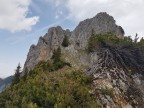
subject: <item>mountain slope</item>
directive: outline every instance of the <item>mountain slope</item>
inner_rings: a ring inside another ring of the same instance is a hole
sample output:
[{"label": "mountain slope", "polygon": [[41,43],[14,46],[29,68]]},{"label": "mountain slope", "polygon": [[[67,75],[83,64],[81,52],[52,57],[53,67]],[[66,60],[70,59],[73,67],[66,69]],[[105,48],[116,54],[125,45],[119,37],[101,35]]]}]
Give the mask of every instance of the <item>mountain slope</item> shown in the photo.
[{"label": "mountain slope", "polygon": [[20,81],[12,85],[7,89],[0,94],[0,106],[3,108],[16,107],[29,108],[41,108],[39,107],[48,108],[89,108],[143,108],[144,106],[143,102],[144,102],[144,62],[144,41],[143,37],[138,43],[137,37],[133,40],[129,37],[124,36],[124,31],[121,27],[116,25],[114,18],[106,13],[100,13],[93,18],[83,21],[78,25],[74,31],[64,30],[60,27],[56,27],[50,28],[48,32],[44,37],[40,37],[37,45],[32,45],[29,52]]},{"label": "mountain slope", "polygon": [[24,81],[23,77],[20,82],[12,86],[6,90],[1,94],[0,95],[0,108],[7,108],[11,107],[12,108],[16,107],[21,108],[41,108],[39,107],[48,108],[65,108],[70,107],[77,108],[100,107],[100,105],[96,103],[96,98],[93,96],[89,94],[90,84],[89,86],[90,81],[89,77],[84,76],[80,70],[76,70],[71,67],[67,66],[65,66],[61,68],[56,71],[50,71],[52,72],[46,71],[54,66],[50,66],[49,65],[45,71],[42,65],[47,64],[47,62],[42,62],[44,63],[39,63],[32,72],[33,73],[30,73]]}]

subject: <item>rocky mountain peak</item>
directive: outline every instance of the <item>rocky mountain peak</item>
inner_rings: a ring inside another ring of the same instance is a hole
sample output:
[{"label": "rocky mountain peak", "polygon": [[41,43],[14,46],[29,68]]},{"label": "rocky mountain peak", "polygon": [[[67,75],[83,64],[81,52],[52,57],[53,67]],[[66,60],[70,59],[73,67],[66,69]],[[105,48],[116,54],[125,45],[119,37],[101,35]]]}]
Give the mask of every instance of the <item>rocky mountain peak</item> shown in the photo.
[{"label": "rocky mountain peak", "polygon": [[[63,55],[67,55],[65,57],[69,62],[76,61],[72,64],[77,65],[74,63],[78,63],[78,59],[80,64],[91,65],[91,62],[93,62],[92,58],[90,56],[92,55],[86,55],[86,52],[82,57],[78,51],[77,51],[78,49],[83,50],[87,49],[88,40],[90,37],[93,29],[96,34],[103,33],[111,32],[121,38],[124,36],[124,32],[122,28],[123,27],[118,26],[115,21],[114,18],[105,12],[100,12],[102,13],[98,13],[95,17],[91,18],[85,20],[80,22],[78,26],[71,32],[70,30],[63,30],[62,27],[59,26],[50,28],[46,34],[42,37],[40,37],[38,42],[37,45],[32,45],[29,51],[25,64],[24,68],[28,68],[29,70],[33,69],[33,68],[37,63],[41,61],[45,61],[50,59],[53,53],[53,50],[58,48],[59,46],[62,48],[62,52],[66,54]],[[69,47],[65,49],[65,48],[62,47],[62,43],[65,36],[68,37],[70,43]],[[93,56],[95,59],[94,55],[93,53]],[[78,58],[75,60],[73,59]]]},{"label": "rocky mountain peak", "polygon": [[99,19],[100,22],[103,18],[103,20],[112,21],[115,23],[115,22],[114,18],[107,13],[105,12],[101,12],[97,14],[93,19],[96,19],[94,18]]},{"label": "rocky mountain peak", "polygon": [[75,29],[72,34],[71,39],[74,43],[76,47],[76,48],[85,49],[87,45],[87,41],[91,35],[92,29],[97,34],[111,32],[115,34],[119,37],[122,38],[124,35],[124,31],[121,26],[116,25],[116,22],[113,17],[108,14],[105,12],[100,12],[102,13],[98,13],[95,17],[88,19],[87,19],[79,23],[79,24]]}]

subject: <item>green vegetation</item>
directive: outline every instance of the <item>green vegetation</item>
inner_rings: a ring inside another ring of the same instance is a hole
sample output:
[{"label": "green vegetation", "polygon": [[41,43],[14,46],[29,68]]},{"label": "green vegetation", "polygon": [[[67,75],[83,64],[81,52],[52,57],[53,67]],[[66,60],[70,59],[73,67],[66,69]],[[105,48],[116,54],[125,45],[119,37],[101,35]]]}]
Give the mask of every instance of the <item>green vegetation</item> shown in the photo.
[{"label": "green vegetation", "polygon": [[[101,106],[97,103],[97,99],[95,95],[91,94],[90,93],[92,81],[92,78],[84,75],[84,73],[80,70],[76,70],[68,63],[61,59],[61,50],[59,46],[58,49],[54,50],[51,60],[47,61],[41,61],[35,66],[33,70],[29,71],[26,68],[25,71],[24,77],[20,78],[20,70],[21,68],[19,64],[15,73],[15,77],[12,85],[0,94],[0,108],[100,108]],[[95,34],[92,31],[92,35],[89,40],[88,45],[88,49],[89,53],[92,52],[97,51],[101,53],[100,57],[102,62],[99,62],[101,67],[96,67],[99,68],[107,67],[109,68],[113,67],[122,68],[126,69],[128,74],[130,75],[134,72],[143,72],[144,68],[143,66],[144,64],[144,41],[143,37],[138,43],[138,39],[137,34],[134,40],[129,37],[119,38],[112,33],[100,34]],[[113,89],[105,88],[97,89],[97,92],[105,95],[113,96]],[[63,46],[66,47],[66,44]],[[68,39],[63,39],[66,40]]]},{"label": "green vegetation", "polygon": [[102,63],[101,66],[105,66],[109,68],[113,67],[112,66],[120,68],[122,68],[130,75],[129,73],[133,74],[134,72],[138,72],[144,74],[144,54],[143,56],[144,50],[144,40],[142,37],[139,42],[138,39],[139,39],[137,33],[134,40],[133,39],[132,40],[130,36],[126,37],[119,38],[115,35],[111,33],[99,34],[94,34],[94,32],[92,32],[92,34],[90,38],[89,37],[88,46],[88,53],[94,52],[96,51],[100,54],[101,59],[100,60],[104,61],[100,63]]},{"label": "green vegetation", "polygon": [[113,46],[121,46],[124,45],[122,46],[127,45],[134,45],[134,44],[133,40],[129,37],[119,38],[115,35],[111,33],[101,34],[96,34],[92,33],[91,37],[89,38],[88,45],[88,50],[89,52],[93,52],[97,50],[102,47]]},{"label": "green vegetation", "polygon": [[[51,63],[50,61],[45,64],[43,64],[43,68],[45,65],[45,67],[50,66],[52,68],[49,68],[49,71],[52,71],[57,70],[65,66],[65,65],[72,66],[70,64],[65,62],[62,60],[61,59],[61,50],[59,46],[57,50],[54,50],[52,58],[53,62]],[[46,69],[47,68],[45,68],[45,69]]]},{"label": "green vegetation", "polygon": [[24,73],[23,80],[27,80],[26,79],[28,75],[28,70],[29,69],[25,68]]},{"label": "green vegetation", "polygon": [[91,37],[89,38],[88,43],[88,50],[89,52],[93,52],[97,50],[99,50],[99,48],[104,47],[116,46],[117,47],[144,47],[144,41],[143,36],[140,40],[139,42],[138,40],[139,38],[137,34],[136,35],[134,39],[134,40],[129,36],[124,36],[126,37],[119,38],[115,35],[114,34],[109,32],[104,34],[96,34],[92,31]]},{"label": "green vegetation", "polygon": [[[101,106],[97,104],[96,99],[96,97],[89,93],[91,81],[91,78],[84,75],[82,71],[78,70],[76,70],[68,65],[71,65],[67,63],[66,63],[61,60],[61,52],[59,47],[55,52],[53,56],[51,61],[43,62],[38,63],[33,70],[28,72],[27,68],[26,70],[25,68],[25,75],[16,83],[10,87],[0,94],[0,108],[100,108]],[[19,65],[18,67],[16,73],[19,69]]]},{"label": "green vegetation", "polygon": [[90,87],[90,79],[89,77],[85,77],[81,71],[72,71],[72,68],[67,66],[59,70],[52,72],[45,71],[40,65],[42,65],[43,64],[38,64],[35,68],[32,73],[27,76],[26,80],[21,79],[20,82],[12,86],[6,90],[1,94],[0,95],[0,104],[1,108],[69,108],[97,108],[101,107],[97,104],[95,97],[93,96],[89,93]]},{"label": "green vegetation", "polygon": [[59,62],[61,59],[61,48],[59,46],[57,50],[54,50],[52,58],[54,62],[55,63]]},{"label": "green vegetation", "polygon": [[107,88],[100,88],[102,89],[98,89],[101,94],[106,95],[113,96],[113,89]]},{"label": "green vegetation", "polygon": [[18,64],[17,69],[16,69],[13,81],[12,85],[13,83],[13,85],[18,83],[20,80],[21,67],[20,64]]},{"label": "green vegetation", "polygon": [[63,47],[68,47],[69,43],[68,37],[66,36],[65,36],[63,41],[62,44]]}]

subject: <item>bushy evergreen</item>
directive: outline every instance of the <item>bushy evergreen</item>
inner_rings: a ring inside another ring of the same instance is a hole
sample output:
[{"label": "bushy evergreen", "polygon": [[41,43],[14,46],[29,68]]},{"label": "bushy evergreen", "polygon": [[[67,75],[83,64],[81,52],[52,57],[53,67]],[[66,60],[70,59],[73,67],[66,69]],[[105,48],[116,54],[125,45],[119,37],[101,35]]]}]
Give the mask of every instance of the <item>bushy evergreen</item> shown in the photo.
[{"label": "bushy evergreen", "polygon": [[25,68],[23,79],[23,80],[27,80],[26,79],[28,75],[28,70],[29,69]]},{"label": "bushy evergreen", "polygon": [[[29,74],[28,75],[25,81],[23,79],[18,83],[5,90],[4,92],[0,94],[0,108],[100,108],[101,106],[97,104],[96,99],[94,96],[89,93],[90,88],[91,78],[89,77],[84,76],[82,72],[79,70],[75,71],[70,67],[66,66],[62,68],[59,70],[52,72],[47,72],[49,71],[43,69],[42,64],[40,63],[34,68],[33,73]],[[50,68],[52,67],[47,67]]]},{"label": "bushy evergreen", "polygon": [[18,64],[17,69],[16,68],[14,78],[12,83],[13,85],[19,82],[20,80],[21,67],[20,64]]},{"label": "bushy evergreen", "polygon": [[52,58],[54,62],[55,63],[59,62],[61,59],[61,48],[59,47],[58,46],[57,50],[54,50]]},{"label": "bushy evergreen", "polygon": [[122,37],[120,38],[115,35],[114,34],[109,32],[104,34],[95,34],[93,31],[92,34],[88,41],[88,52],[93,52],[99,49],[99,48],[111,46],[131,46],[135,44],[133,41],[130,36],[126,37]]},{"label": "bushy evergreen", "polygon": [[65,36],[63,41],[62,44],[63,47],[68,47],[69,43],[68,37],[66,36]]},{"label": "bushy evergreen", "polygon": [[[25,73],[21,80],[10,87],[0,94],[0,108],[98,108],[102,107],[98,104],[97,105],[96,97],[93,95],[89,93],[91,81],[91,78],[84,75],[82,71],[73,69],[70,65],[70,64],[65,62],[61,60],[61,51],[59,47],[56,51],[55,49],[52,59],[52,60],[44,62],[44,61],[39,62],[34,68],[34,69],[28,72],[27,68],[26,70],[25,68]],[[17,71],[18,73],[20,68],[18,65],[16,73]]]}]

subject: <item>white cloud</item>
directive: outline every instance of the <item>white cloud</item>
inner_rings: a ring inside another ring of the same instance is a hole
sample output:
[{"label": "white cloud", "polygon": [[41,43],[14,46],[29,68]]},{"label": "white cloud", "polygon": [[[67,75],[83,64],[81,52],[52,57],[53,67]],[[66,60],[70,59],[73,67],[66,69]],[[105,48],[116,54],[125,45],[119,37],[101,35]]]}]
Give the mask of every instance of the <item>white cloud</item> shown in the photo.
[{"label": "white cloud", "polygon": [[116,18],[117,24],[121,25],[124,29],[126,33],[126,35],[134,35],[137,31],[137,33],[142,34],[144,35],[144,20],[143,22],[144,16],[144,11],[143,13],[144,7],[144,0],[45,0],[48,1],[53,2],[57,8],[62,6],[66,8],[64,9],[67,9],[69,13],[68,12],[68,17],[70,20],[78,22],[87,18],[89,18],[95,16],[97,13],[102,12],[106,12],[113,16],[114,16],[115,20]]},{"label": "white cloud", "polygon": [[59,10],[56,12],[55,19],[59,19],[63,14],[64,13],[60,10]]},{"label": "white cloud", "polygon": [[8,30],[12,32],[19,31],[23,30],[30,31],[32,26],[36,24],[38,22],[39,18],[38,16],[31,17],[27,17],[27,15],[29,11],[28,7],[29,7],[31,0],[0,0],[0,29]]}]

